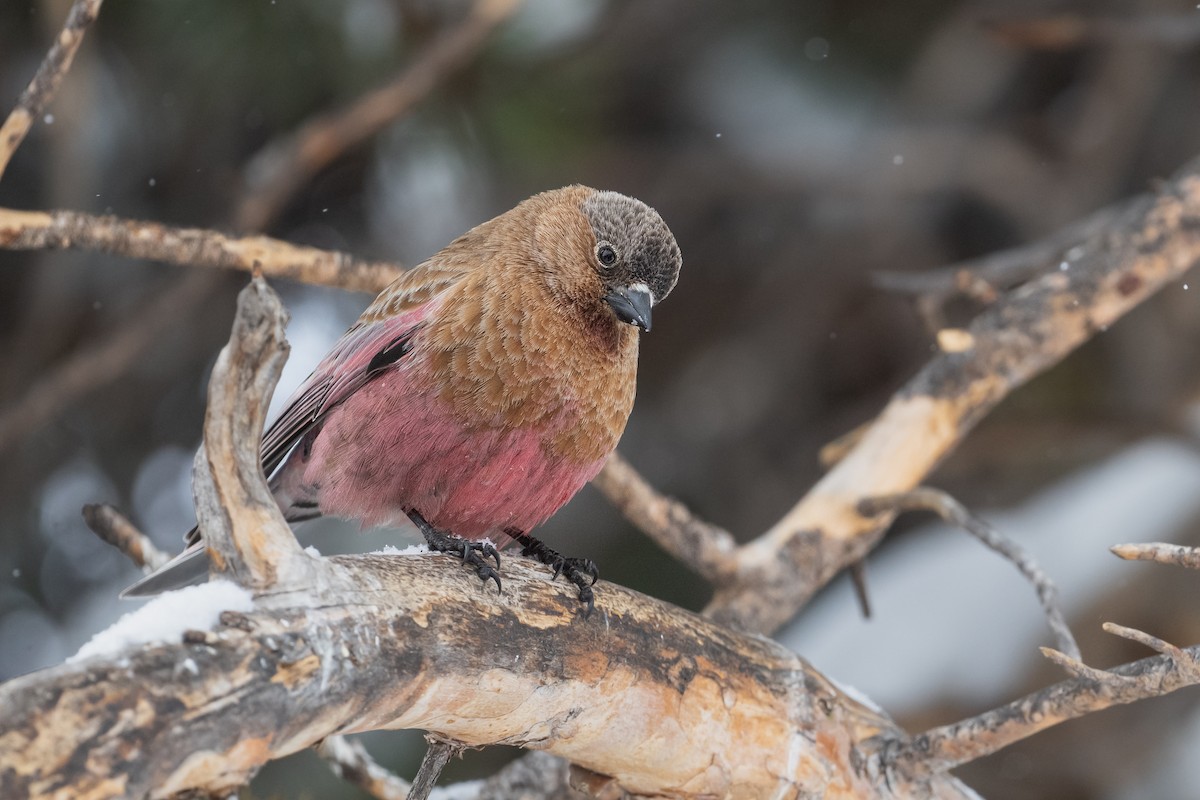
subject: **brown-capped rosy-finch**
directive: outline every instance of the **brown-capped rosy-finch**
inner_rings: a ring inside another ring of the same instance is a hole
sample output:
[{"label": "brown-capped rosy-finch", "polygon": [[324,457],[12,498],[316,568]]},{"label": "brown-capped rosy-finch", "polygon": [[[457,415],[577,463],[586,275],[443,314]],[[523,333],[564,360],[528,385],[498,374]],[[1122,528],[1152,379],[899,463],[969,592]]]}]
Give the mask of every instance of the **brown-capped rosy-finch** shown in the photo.
[{"label": "brown-capped rosy-finch", "polygon": [[[590,610],[596,571],[591,561],[564,558],[529,535],[529,531],[553,514],[601,469],[623,432],[634,401],[639,330],[650,330],[652,307],[667,296],[677,281],[682,259],[676,241],[658,213],[644,203],[615,192],[572,186],[531,197],[511,210],[471,230],[385,289],[299,388],[263,438],[261,459],[276,501],[289,522],[330,515],[360,520],[366,525],[391,525],[408,518],[418,526],[431,550],[456,552],[485,579],[501,581],[485,557],[500,558],[488,539],[502,547],[512,541],[574,582]],[[127,590],[126,595],[150,594],[200,579],[207,571],[202,542],[193,530],[188,549],[172,563]]]}]

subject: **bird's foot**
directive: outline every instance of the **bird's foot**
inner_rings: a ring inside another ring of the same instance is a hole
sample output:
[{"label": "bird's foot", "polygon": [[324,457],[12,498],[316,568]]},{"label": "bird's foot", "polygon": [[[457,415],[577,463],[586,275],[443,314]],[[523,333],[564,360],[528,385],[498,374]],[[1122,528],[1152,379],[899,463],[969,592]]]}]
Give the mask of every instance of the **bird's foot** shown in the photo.
[{"label": "bird's foot", "polygon": [[592,560],[565,557],[528,534],[508,529],[506,533],[522,546],[521,554],[534,559],[553,568],[553,576],[556,580],[560,574],[579,588],[579,600],[586,605],[584,616],[590,616],[594,608],[594,593],[591,587],[598,581],[598,567]]},{"label": "bird's foot", "polygon": [[[485,582],[490,579],[495,581],[498,591],[502,591],[502,585],[498,571],[500,567],[500,556],[494,545],[489,541],[478,542],[470,541],[434,527],[418,513],[414,511],[408,515],[420,530],[430,550],[436,552],[452,553],[459,556],[466,565],[473,567],[480,578]],[[495,562],[495,569],[485,559],[492,558]]]}]

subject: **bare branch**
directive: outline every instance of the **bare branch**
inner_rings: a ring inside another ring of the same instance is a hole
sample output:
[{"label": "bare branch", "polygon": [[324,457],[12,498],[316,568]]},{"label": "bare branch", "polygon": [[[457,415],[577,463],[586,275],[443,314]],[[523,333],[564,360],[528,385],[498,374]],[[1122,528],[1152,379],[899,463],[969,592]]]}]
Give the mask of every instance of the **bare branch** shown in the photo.
[{"label": "bare branch", "polygon": [[413,783],[409,796],[409,800],[427,800],[442,771],[451,758],[460,754],[464,749],[463,745],[447,741],[435,736],[427,735],[428,747]]},{"label": "bare branch", "polygon": [[[873,277],[874,284],[881,289],[920,296],[922,315],[928,324],[939,316],[945,303],[955,296],[966,296],[986,305],[996,302],[1003,291],[1067,264],[1069,269],[1071,262],[1081,254],[1075,248],[1107,231],[1126,211],[1130,203],[1126,201],[1102,209],[1038,241],[974,258],[940,268],[915,272],[878,272]],[[938,324],[931,326],[932,331],[943,326]]]},{"label": "bare branch", "polygon": [[301,549],[270,492],[262,472],[259,449],[269,400],[289,351],[284,335],[287,315],[279,299],[262,277],[254,277],[240,295],[230,340],[217,359],[210,381],[203,444],[196,454],[193,479],[198,523],[209,551],[213,573],[229,576],[245,587],[258,591],[283,591],[308,582],[311,558]]},{"label": "bare branch", "polygon": [[1200,655],[1200,646],[1181,651],[1187,655],[1186,663],[1164,656],[1155,656],[1105,671],[1073,667],[1081,676],[1051,686],[988,712],[954,724],[933,729],[907,740],[880,740],[879,758],[886,768],[917,774],[927,774],[945,771],[995,752],[1011,744],[1062,722],[1108,708],[1168,694],[1200,682],[1200,672],[1195,666]]},{"label": "bare branch", "polygon": [[[257,597],[257,612],[224,615],[221,628],[176,642],[71,662],[0,685],[0,781],[4,796],[40,796],[34,787],[53,786],[63,794],[96,797],[162,795],[187,789],[214,791],[242,783],[264,762],[312,745],[333,733],[417,727],[474,746],[497,743],[540,748],[615,779],[626,792],[685,797],[724,796],[735,786],[749,796],[770,796],[782,791],[831,797],[882,797],[885,789],[858,768],[858,744],[882,733],[900,734],[886,717],[848,697],[791,651],[762,637],[742,635],[617,585],[601,584],[596,612],[586,623],[563,610],[572,600],[543,567],[518,559],[506,562],[504,595],[480,591],[475,578],[447,555],[361,556],[314,559],[312,581],[303,589]],[[943,792],[958,783],[938,776]],[[127,742],[152,742],[154,746],[129,749]]]},{"label": "bare branch", "polygon": [[1148,560],[1160,563],[1181,566],[1191,569],[1200,569],[1200,548],[1163,543],[1146,543],[1144,544],[1123,544],[1115,545],[1109,549],[1119,557],[1126,560]]},{"label": "bare branch", "polygon": [[340,735],[328,737],[317,746],[316,752],[329,763],[336,775],[379,800],[408,800],[410,784],[384,768],[375,761],[360,741]]},{"label": "bare branch", "polygon": [[252,159],[247,170],[248,189],[235,215],[242,230],[264,229],[292,195],[317,173],[343,153],[372,137],[423,99],[448,77],[470,63],[492,31],[515,11],[519,0],[477,0],[465,22],[438,39],[392,82],[363,96],[345,108],[313,118],[286,139],[270,144]]},{"label": "bare branch", "polygon": [[1139,197],[1125,204],[1109,228],[1079,245],[1069,270],[1054,270],[1021,287],[980,315],[967,329],[974,347],[964,352],[940,353],[894,397],[856,445],[796,506],[766,533],[738,550],[738,580],[719,588],[706,613],[747,630],[773,631],[785,622],[831,577],[873,548],[892,519],[890,514],[862,517],[856,506],[862,498],[906,492],[915,487],[999,401],[1049,367],[1200,261],[1200,160],[1186,166],[1155,195]]},{"label": "bare branch", "polygon": [[736,543],[728,532],[696,517],[682,503],[659,493],[618,453],[614,453],[593,483],[617,509],[671,555],[713,583],[722,584],[734,574]]},{"label": "bare branch", "polygon": [[84,505],[82,511],[85,521],[89,528],[103,540],[116,548],[138,566],[152,571],[170,561],[170,556],[162,551],[143,533],[118,511],[110,505],[98,504]]},{"label": "bare branch", "polygon": [[366,262],[343,253],[324,251],[263,236],[229,237],[211,230],[165,226],[157,223],[65,211],[31,212],[0,208],[0,247],[13,250],[57,249],[69,248],[188,266],[259,271],[268,276],[286,278],[312,284],[342,288],[353,291],[378,292],[394,280],[404,269],[394,262]]},{"label": "bare branch", "polygon": [[868,516],[917,510],[933,511],[947,522],[962,528],[1014,564],[1024,577],[1034,585],[1041,605],[1057,641],[1059,649],[1073,658],[1080,659],[1081,653],[1060,606],[1057,588],[1025,548],[970,512],[949,494],[930,487],[921,487],[905,493],[863,500],[859,504],[860,511]]},{"label": "bare branch", "polygon": [[34,121],[42,116],[52,100],[70,66],[87,30],[99,14],[102,0],[77,0],[72,6],[63,29],[36,72],[35,76],[19,98],[16,106],[0,128],[0,177],[2,177],[12,157],[30,130]]},{"label": "bare branch", "polygon": [[1200,683],[1200,660],[1193,654],[1166,641],[1139,630],[1107,622],[1102,627],[1105,632],[1139,643],[1175,661],[1179,667],[1190,673],[1192,680]]}]

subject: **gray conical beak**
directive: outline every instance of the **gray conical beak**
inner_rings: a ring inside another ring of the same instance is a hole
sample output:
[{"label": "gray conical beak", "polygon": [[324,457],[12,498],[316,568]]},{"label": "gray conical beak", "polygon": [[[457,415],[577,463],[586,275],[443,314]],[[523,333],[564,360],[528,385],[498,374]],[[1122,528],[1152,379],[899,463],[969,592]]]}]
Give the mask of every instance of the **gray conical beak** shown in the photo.
[{"label": "gray conical beak", "polygon": [[651,310],[653,303],[653,296],[645,286],[637,285],[633,286],[616,288],[604,298],[613,309],[618,318],[625,322],[636,326],[647,332],[651,330]]}]

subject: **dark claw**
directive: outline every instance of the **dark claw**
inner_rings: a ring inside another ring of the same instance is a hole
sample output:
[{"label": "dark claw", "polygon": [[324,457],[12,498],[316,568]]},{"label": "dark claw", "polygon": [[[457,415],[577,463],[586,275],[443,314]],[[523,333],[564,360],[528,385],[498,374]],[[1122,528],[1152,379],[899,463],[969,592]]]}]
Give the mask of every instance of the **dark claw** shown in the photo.
[{"label": "dark claw", "polygon": [[549,566],[552,570],[554,581],[561,575],[579,587],[579,600],[586,605],[583,616],[587,618],[594,611],[594,591],[590,588],[598,579],[599,571],[595,563],[589,559],[566,558],[548,547],[534,537],[516,530],[509,530],[505,532],[522,546],[521,556],[533,558]]},{"label": "dark claw", "polygon": [[586,604],[586,608],[582,612],[584,619],[588,619],[594,611],[595,606],[594,601],[594,593],[590,587],[580,587],[579,595],[579,599],[582,603]]},{"label": "dark claw", "polygon": [[[491,542],[472,542],[436,528],[426,521],[418,512],[412,511],[409,516],[421,531],[430,551],[452,553],[460,557],[465,564],[473,567],[482,581],[494,580],[497,586],[498,592],[502,592],[502,584],[498,571],[501,565],[499,553]],[[494,558],[495,570],[485,559]]]},{"label": "dark claw", "polygon": [[500,556],[497,550],[491,542],[482,542],[479,548],[483,555],[494,558],[497,571],[501,565]]},{"label": "dark claw", "polygon": [[568,559],[571,565],[580,572],[588,575],[591,579],[590,585],[594,585],[598,581],[599,573],[597,565],[591,559]]},{"label": "dark claw", "polygon": [[477,574],[485,584],[488,579],[494,580],[497,586],[498,592],[502,592],[501,580],[498,573],[480,556],[481,552],[484,556],[491,555],[496,556],[496,563],[499,568],[499,561],[498,554],[491,548],[492,552],[488,552],[489,545],[484,546],[479,543],[468,542],[464,541],[461,556],[464,563],[475,568]]}]

